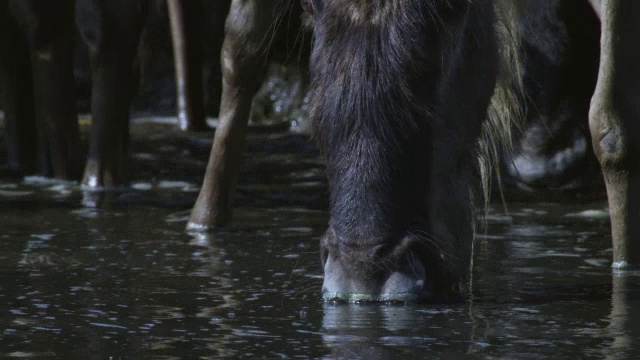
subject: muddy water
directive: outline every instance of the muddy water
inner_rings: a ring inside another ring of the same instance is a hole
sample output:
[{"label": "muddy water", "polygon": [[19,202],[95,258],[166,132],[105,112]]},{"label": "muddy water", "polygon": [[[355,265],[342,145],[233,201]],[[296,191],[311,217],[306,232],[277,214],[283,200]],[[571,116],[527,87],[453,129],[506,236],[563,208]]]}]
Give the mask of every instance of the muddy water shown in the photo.
[{"label": "muddy water", "polygon": [[323,274],[319,265],[318,242],[326,223],[326,190],[317,149],[303,137],[287,134],[263,134],[256,130],[251,137],[247,162],[242,174],[234,226],[210,235],[185,233],[188,211],[196,196],[209,145],[208,135],[184,137],[164,125],[136,124],[132,159],[133,187],[112,193],[86,192],[74,183],[47,182],[36,178],[0,180],[0,356],[8,358],[221,358],[385,358],[464,357],[533,358],[546,357],[633,358],[640,349],[640,277],[636,274],[612,274],[609,264],[611,254],[605,201],[570,197],[560,202],[510,202],[508,216],[498,207],[491,209],[484,229],[480,227],[474,262],[472,293],[467,303],[448,305],[345,305],[321,303],[319,294]]}]

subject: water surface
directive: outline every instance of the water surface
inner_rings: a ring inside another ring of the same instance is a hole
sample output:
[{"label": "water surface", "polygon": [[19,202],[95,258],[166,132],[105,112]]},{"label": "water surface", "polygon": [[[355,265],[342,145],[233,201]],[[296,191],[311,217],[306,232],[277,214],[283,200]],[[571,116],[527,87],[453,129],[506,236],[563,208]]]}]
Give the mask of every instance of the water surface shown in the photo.
[{"label": "water surface", "polygon": [[460,304],[396,305],[324,304],[320,298],[322,272],[319,261],[318,243],[327,223],[326,205],[327,191],[317,149],[303,137],[289,134],[253,134],[249,142],[249,154],[241,178],[238,206],[233,227],[207,235],[184,232],[190,206],[195,200],[209,146],[208,136],[185,137],[174,132],[165,125],[139,125],[134,131],[132,187],[118,192],[86,192],[75,183],[49,182],[36,178],[0,180],[0,356],[8,358],[198,358],[417,358],[432,357],[513,358],[633,358],[640,348],[640,277],[634,273],[612,273],[610,266],[611,249],[605,200],[570,197],[561,201],[510,202],[508,215],[498,206],[490,209],[485,226],[479,226],[469,301]]}]

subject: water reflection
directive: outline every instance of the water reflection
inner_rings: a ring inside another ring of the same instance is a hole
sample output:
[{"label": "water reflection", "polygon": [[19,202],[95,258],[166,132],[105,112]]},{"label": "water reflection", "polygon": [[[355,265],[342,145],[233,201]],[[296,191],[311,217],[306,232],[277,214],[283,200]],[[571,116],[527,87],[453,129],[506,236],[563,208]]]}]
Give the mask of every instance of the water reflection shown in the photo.
[{"label": "water reflection", "polygon": [[322,340],[331,351],[331,357],[344,358],[370,358],[421,357],[427,351],[434,356],[451,356],[458,358],[463,356],[530,357],[577,357],[634,358],[640,349],[640,326],[638,312],[640,288],[637,274],[614,274],[610,279],[611,283],[599,289],[539,289],[526,291],[518,298],[500,303],[483,300],[458,306],[438,306],[425,308],[420,306],[324,305]]},{"label": "water reflection", "polygon": [[640,344],[638,340],[640,337],[640,290],[637,279],[640,274],[631,272],[622,272],[614,271],[612,278],[611,312],[608,319],[609,323],[606,328],[606,332],[613,340],[607,348],[603,349],[602,353],[605,357],[610,359],[631,358],[637,355],[640,351]]},{"label": "water reflection", "polygon": [[331,351],[331,355],[340,358],[364,358],[383,359],[404,356],[418,356],[426,351],[437,351],[441,354],[465,354],[467,350],[464,346],[451,344],[471,344],[473,324],[464,306],[435,306],[427,308],[416,306],[332,304],[324,306],[323,333],[322,337],[325,344]]},{"label": "water reflection", "polygon": [[215,239],[199,238],[187,243],[173,239],[182,232],[150,229],[144,226],[145,216],[141,213],[132,214],[103,212],[100,216],[83,217],[71,234],[58,230],[56,234],[33,234],[24,249],[11,280],[21,282],[18,287],[6,293],[10,298],[11,313],[15,316],[6,335],[22,334],[32,348],[47,347],[57,340],[68,341],[73,344],[88,343],[88,347],[75,355],[108,354],[115,356],[130,356],[133,350],[174,351],[200,334],[205,339],[225,325],[225,321],[212,321],[217,310],[235,308],[234,293],[220,290],[232,287],[231,280],[220,271],[224,254],[215,244]]},{"label": "water reflection", "polygon": [[0,238],[2,269],[2,305],[7,316],[0,344],[4,356],[88,357],[95,353],[118,357],[144,356],[161,357],[201,356],[224,357],[271,357],[292,356],[352,358],[424,357],[425,350],[438,357],[511,357],[572,356],[622,358],[631,357],[638,349],[640,325],[635,309],[640,308],[640,275],[632,273],[612,273],[608,265],[609,245],[599,240],[604,237],[597,219],[558,221],[552,210],[534,219],[527,213],[513,215],[513,225],[500,221],[489,224],[489,232],[477,243],[472,296],[467,304],[406,306],[341,305],[321,304],[319,293],[322,280],[316,244],[326,225],[326,213],[303,208],[239,209],[234,227],[214,234],[187,234],[183,231],[190,210],[140,204],[94,208],[75,207],[72,203],[39,203],[37,210],[0,211],[0,222],[7,231]]},{"label": "water reflection", "polygon": [[[588,201],[510,204],[510,215],[491,209],[477,242],[469,302],[461,304],[401,306],[327,305],[319,301],[322,275],[317,244],[327,225],[325,177],[315,148],[300,137],[281,134],[257,136],[250,141],[250,156],[239,188],[238,207],[232,227],[212,234],[187,234],[184,230],[195,194],[192,184],[198,184],[210,144],[203,146],[175,138],[161,138],[154,144],[133,142],[134,162],[141,170],[132,187],[116,192],[87,191],[75,183],[50,182],[33,179],[0,180],[0,311],[6,315],[0,318],[0,357],[85,358],[220,358],[390,358],[459,357],[520,358],[633,358],[640,350],[640,275],[636,273],[612,273],[610,267],[610,238],[604,201]],[[143,154],[156,154],[153,145],[163,149],[157,157]]]}]

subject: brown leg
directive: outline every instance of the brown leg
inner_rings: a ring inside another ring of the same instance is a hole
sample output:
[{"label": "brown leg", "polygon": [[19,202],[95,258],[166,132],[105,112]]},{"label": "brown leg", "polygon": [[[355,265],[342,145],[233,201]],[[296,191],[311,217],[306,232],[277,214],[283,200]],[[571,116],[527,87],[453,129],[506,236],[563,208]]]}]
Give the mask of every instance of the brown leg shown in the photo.
[{"label": "brown leg", "polygon": [[171,28],[176,78],[176,97],[179,125],[182,130],[193,131],[202,131],[208,128],[205,121],[203,90],[203,77],[202,30],[201,22],[202,12],[202,7],[199,2],[186,0],[167,0]]},{"label": "brown leg", "polygon": [[81,19],[81,15],[91,14],[95,17],[82,32],[89,45],[92,70],[92,124],[89,143],[88,159],[84,174],[83,185],[95,188],[117,186],[127,183],[127,165],[129,134],[128,130],[130,106],[136,89],[137,81],[133,63],[143,24],[146,7],[143,1],[121,0],[86,0],[81,6],[89,6],[78,11],[78,24],[87,23],[87,18]]},{"label": "brown leg", "polygon": [[203,67],[205,87],[205,114],[219,114],[222,89],[221,58],[221,50],[224,39],[225,20],[229,12],[231,0],[219,0],[215,2],[207,1],[203,2],[203,11],[206,15],[203,25],[203,31],[205,44],[204,49],[204,67]]},{"label": "brown leg", "polygon": [[31,1],[18,2],[25,7],[30,17],[25,25],[30,48],[33,72],[34,92],[39,137],[48,153],[48,161],[52,171],[44,174],[65,179],[80,179],[82,165],[82,153],[80,149],[80,140],[76,109],[75,84],[73,73],[74,2],[69,0],[55,2]]},{"label": "brown leg", "polygon": [[219,121],[202,187],[196,203],[192,211],[188,228],[193,229],[206,229],[226,225],[231,219],[233,200],[233,194],[240,168],[252,98],[257,91],[264,77],[267,63],[266,55],[270,37],[270,26],[273,20],[271,15],[277,1],[257,0],[233,0],[226,24],[226,34],[221,57],[223,77],[223,91],[221,103]]},{"label": "brown leg", "polygon": [[37,157],[38,151],[32,76],[28,48],[23,35],[13,17],[9,16],[9,11],[6,2],[1,2],[0,7],[0,90],[3,94],[5,119],[5,131],[8,148],[8,165],[10,170],[28,174],[36,172]]},{"label": "brown leg", "polygon": [[634,1],[618,0],[603,0],[600,11],[602,24],[601,47],[601,59],[597,87],[591,103],[589,124],[595,153],[600,163],[606,184],[611,219],[613,248],[613,268],[626,268],[640,265],[640,109],[638,99],[640,99],[640,49],[637,45],[637,40],[640,36],[640,3]]}]

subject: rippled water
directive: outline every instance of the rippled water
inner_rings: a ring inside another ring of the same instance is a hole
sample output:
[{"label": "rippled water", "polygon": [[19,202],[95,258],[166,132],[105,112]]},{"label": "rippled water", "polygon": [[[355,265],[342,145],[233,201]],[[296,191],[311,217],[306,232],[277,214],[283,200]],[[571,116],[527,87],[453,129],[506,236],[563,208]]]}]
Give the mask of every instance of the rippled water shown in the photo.
[{"label": "rippled water", "polygon": [[195,199],[209,144],[206,136],[188,138],[156,125],[151,133],[146,127],[134,130],[133,187],[116,193],[89,193],[72,183],[48,182],[35,178],[15,180],[0,179],[0,357],[103,358],[147,358],[223,357],[234,358],[376,358],[473,357],[523,358],[555,357],[584,358],[633,358],[640,348],[640,275],[632,273],[613,274],[609,266],[611,251],[605,200],[571,198],[558,202],[510,202],[508,216],[498,207],[490,210],[485,229],[481,223],[474,261],[472,295],[466,303],[446,305],[354,305],[324,304],[320,299],[322,272],[319,264],[318,241],[326,225],[326,189],[316,148],[302,137],[285,134],[252,136],[241,184],[234,226],[214,234],[188,234],[184,230],[190,206]]}]

